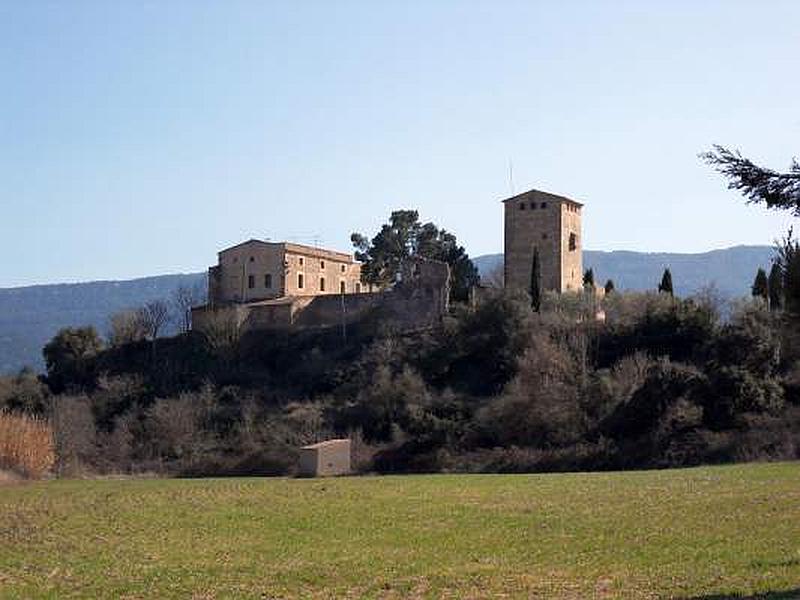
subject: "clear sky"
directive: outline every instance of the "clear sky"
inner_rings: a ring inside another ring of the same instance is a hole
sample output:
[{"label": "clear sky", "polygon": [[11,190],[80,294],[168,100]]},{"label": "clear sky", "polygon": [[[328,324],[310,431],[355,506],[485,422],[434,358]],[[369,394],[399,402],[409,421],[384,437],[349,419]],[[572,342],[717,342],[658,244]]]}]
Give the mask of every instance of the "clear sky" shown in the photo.
[{"label": "clear sky", "polygon": [[393,208],[411,208],[457,234],[472,256],[502,251],[502,198],[509,195],[509,159],[516,192],[535,187],[585,201],[584,234],[587,249],[694,252],[738,244],[770,244],[791,222],[785,215],[747,206],[696,155],[716,143],[740,148],[747,156],[782,170],[800,150],[800,2],[705,1],[623,2],[374,1],[354,2],[115,1],[81,2],[0,0],[0,287],[37,283],[120,278],[201,270],[216,261],[216,250],[250,237],[294,240],[348,250],[352,230],[372,234]]}]

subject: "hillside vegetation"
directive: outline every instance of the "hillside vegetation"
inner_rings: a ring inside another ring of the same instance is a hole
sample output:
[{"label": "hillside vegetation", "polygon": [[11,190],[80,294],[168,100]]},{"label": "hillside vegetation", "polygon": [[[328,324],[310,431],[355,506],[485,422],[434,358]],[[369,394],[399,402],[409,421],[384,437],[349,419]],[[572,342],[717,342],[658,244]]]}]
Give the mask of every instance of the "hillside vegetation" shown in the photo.
[{"label": "hillside vegetation", "polygon": [[603,301],[606,322],[594,320],[595,300],[586,294],[545,294],[540,312],[533,311],[528,297],[495,291],[486,295],[476,307],[455,306],[439,328],[398,332],[376,312],[349,327],[287,332],[227,330],[104,343],[91,328],[62,330],[44,349],[49,373],[42,379],[29,372],[0,380],[0,408],[50,419],[54,428],[58,474],[146,472],[191,476],[289,474],[294,471],[299,446],[336,436],[349,436],[357,442],[357,469],[366,472],[529,472],[655,468],[759,460],[800,459],[800,347],[796,317],[769,308],[761,297],[740,304],[722,321],[712,297],[676,298],[666,293],[612,293]]},{"label": "hillside vegetation", "polygon": [[7,598],[70,597],[247,598],[465,598],[663,598],[719,600],[733,594],[774,593],[764,598],[789,599],[800,593],[800,464],[787,463],[682,470],[599,474],[423,476],[310,480],[256,479],[100,481],[63,481],[0,487],[0,596]]},{"label": "hillside vegetation", "polygon": [[[26,366],[39,370],[44,368],[41,347],[62,327],[92,325],[103,334],[108,330],[110,317],[118,311],[140,307],[150,301],[167,298],[181,286],[206,286],[205,272],[182,275],[170,275],[125,281],[110,281],[36,286],[0,289],[0,374],[14,372]],[[697,254],[584,251],[585,268],[593,268],[598,278],[614,280],[618,288],[638,291],[654,289],[665,266],[673,269],[677,294],[691,295],[707,285],[714,284],[725,299],[748,295],[751,280],[759,267],[768,269],[775,249],[769,246],[739,246],[732,248]],[[488,277],[502,262],[502,254],[480,256],[473,260],[483,277]]]}]

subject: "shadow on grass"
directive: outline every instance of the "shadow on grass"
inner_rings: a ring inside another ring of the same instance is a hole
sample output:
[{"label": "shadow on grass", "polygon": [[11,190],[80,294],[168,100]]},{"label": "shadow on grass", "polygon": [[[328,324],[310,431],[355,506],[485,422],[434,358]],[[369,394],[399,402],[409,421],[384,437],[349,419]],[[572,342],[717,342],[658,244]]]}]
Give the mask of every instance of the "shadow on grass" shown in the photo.
[{"label": "shadow on grass", "polygon": [[800,599],[800,588],[796,588],[790,590],[778,591],[746,596],[734,594],[730,595],[726,594],[716,594],[688,597],[681,600],[796,600]]}]

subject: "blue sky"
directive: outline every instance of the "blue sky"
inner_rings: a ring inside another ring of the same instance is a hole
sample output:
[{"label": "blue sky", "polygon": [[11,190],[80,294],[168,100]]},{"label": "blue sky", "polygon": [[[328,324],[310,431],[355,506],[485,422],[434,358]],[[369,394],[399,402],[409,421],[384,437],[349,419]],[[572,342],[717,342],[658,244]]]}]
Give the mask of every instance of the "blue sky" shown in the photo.
[{"label": "blue sky", "polygon": [[0,287],[50,282],[121,278],[206,269],[221,247],[252,237],[286,239],[348,249],[351,231],[373,233],[393,208],[411,208],[457,234],[472,255],[502,251],[502,198],[509,195],[509,159],[517,192],[536,187],[585,201],[584,234],[587,249],[694,252],[738,244],[770,244],[792,221],[784,215],[749,206],[696,156],[715,142],[731,146],[774,168],[785,169],[800,147],[800,2],[531,2],[179,2],[32,2],[5,0],[0,11]]}]

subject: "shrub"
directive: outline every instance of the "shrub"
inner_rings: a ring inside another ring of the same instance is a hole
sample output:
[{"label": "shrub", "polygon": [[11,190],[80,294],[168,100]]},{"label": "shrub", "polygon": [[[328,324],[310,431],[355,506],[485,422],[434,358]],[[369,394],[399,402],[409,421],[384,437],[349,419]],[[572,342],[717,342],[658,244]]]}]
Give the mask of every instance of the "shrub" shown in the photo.
[{"label": "shrub", "polygon": [[519,362],[518,373],[501,396],[494,399],[477,414],[478,443],[482,445],[510,445],[548,447],[568,445],[579,439],[586,430],[585,415],[581,406],[581,397],[585,384],[585,358],[581,338],[552,340],[547,334],[541,332],[533,336],[530,348]]},{"label": "shrub", "polygon": [[735,426],[741,422],[741,416],[747,413],[776,413],[784,407],[783,389],[773,377],[757,375],[744,368],[736,366],[726,366],[714,369],[709,376],[709,383],[705,395],[705,421],[709,428],[719,430]]},{"label": "shrub", "polygon": [[0,467],[12,470],[30,478],[40,478],[52,468],[55,462],[54,441],[53,430],[47,421],[42,418],[7,412],[0,412]]},{"label": "shrub", "polygon": [[19,412],[31,415],[43,416],[46,412],[49,394],[47,388],[33,371],[29,369],[22,369],[16,376],[0,377],[0,411],[5,409],[15,412]]},{"label": "shrub", "polygon": [[59,393],[69,388],[84,389],[94,387],[96,376],[96,358],[102,347],[102,342],[93,326],[80,328],[63,328],[44,346],[43,351],[47,369],[47,380],[52,392]]},{"label": "shrub", "polygon": [[527,296],[523,295],[496,294],[491,296],[474,310],[462,309],[452,321],[435,338],[431,347],[417,362],[417,366],[426,378],[439,388],[446,387],[478,396],[486,396],[498,393],[516,374],[518,359],[526,349],[531,323],[532,313]]},{"label": "shrub", "polygon": [[51,415],[55,442],[56,460],[56,468],[59,476],[75,476],[83,474],[87,470],[94,470],[97,456],[97,434],[91,408],[91,402],[87,396],[71,396],[61,395],[54,399]]}]

